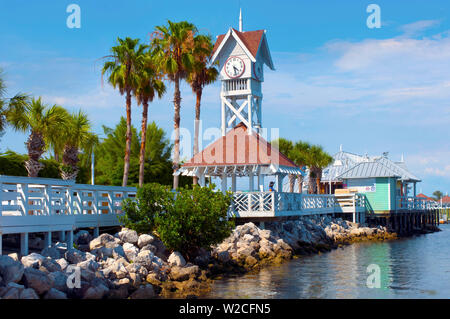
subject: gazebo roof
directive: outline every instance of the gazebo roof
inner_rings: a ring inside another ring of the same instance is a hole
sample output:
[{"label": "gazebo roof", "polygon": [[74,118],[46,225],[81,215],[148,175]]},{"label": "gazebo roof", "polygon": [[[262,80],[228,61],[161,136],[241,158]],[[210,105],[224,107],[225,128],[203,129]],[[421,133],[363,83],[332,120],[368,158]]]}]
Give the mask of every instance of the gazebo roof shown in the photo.
[{"label": "gazebo roof", "polygon": [[181,166],[180,172],[184,175],[197,175],[200,173],[193,173],[202,167],[200,174],[219,176],[225,172],[228,175],[234,174],[241,175],[247,175],[250,173],[256,173],[259,168],[261,173],[266,175],[279,173],[300,175],[303,172],[291,160],[268,142],[256,132],[249,134],[248,129],[245,124],[240,123],[224,136],[218,139]]}]

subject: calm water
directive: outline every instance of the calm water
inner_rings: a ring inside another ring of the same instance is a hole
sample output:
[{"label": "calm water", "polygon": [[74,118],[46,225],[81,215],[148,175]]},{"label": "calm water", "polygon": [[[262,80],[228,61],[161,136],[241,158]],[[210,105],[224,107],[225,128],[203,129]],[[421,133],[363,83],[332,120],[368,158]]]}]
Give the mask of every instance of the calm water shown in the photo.
[{"label": "calm water", "polygon": [[[355,244],[324,254],[297,258],[280,266],[267,268],[256,274],[221,280],[216,282],[208,298],[450,298],[450,225],[441,225],[441,232],[385,243],[363,243]],[[367,268],[371,264],[376,264],[380,266],[381,272],[381,288],[367,288],[366,283],[368,275]]]}]

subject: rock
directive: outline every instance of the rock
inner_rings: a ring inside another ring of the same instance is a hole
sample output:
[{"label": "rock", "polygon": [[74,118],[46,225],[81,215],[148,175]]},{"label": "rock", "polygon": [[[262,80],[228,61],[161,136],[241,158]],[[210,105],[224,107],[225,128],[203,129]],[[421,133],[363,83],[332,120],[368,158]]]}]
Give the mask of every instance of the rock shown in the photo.
[{"label": "rock", "polygon": [[26,286],[22,285],[12,282],[9,283],[5,286],[9,289],[10,288],[15,288],[19,289],[19,293],[20,292],[26,288],[24,287]]},{"label": "rock", "polygon": [[4,299],[19,299],[20,293],[19,289],[15,287],[10,287],[12,288],[6,288],[4,293],[2,294],[1,298]]},{"label": "rock", "polygon": [[21,261],[25,268],[33,268],[38,269],[43,259],[44,261],[45,257],[39,254],[35,253],[31,253],[31,254],[22,257],[21,260]]},{"label": "rock", "polygon": [[130,299],[148,299],[153,298],[155,297],[155,293],[152,285],[151,284],[147,284],[144,286],[142,286],[137,289],[130,297]]},{"label": "rock", "polygon": [[170,276],[172,280],[179,281],[183,281],[187,280],[192,277],[199,275],[200,271],[198,266],[194,265],[188,265],[184,267],[174,266],[173,266],[170,271]]},{"label": "rock", "polygon": [[158,249],[157,248],[157,247],[151,244],[149,244],[141,248],[141,251],[148,250],[152,252],[152,253],[156,253]]},{"label": "rock", "polygon": [[183,256],[179,252],[175,251],[169,256],[168,261],[169,265],[173,266],[177,266],[182,267],[186,265],[186,262]]},{"label": "rock", "polygon": [[126,257],[125,251],[124,251],[123,247],[119,245],[113,248],[112,249],[112,256],[114,259],[118,259]]},{"label": "rock", "polygon": [[153,260],[155,256],[152,252],[148,250],[140,251],[134,262],[143,266],[148,270],[152,270],[152,260]]},{"label": "rock", "polygon": [[81,280],[88,282],[90,282],[96,278],[95,272],[88,269],[80,269],[80,272]]},{"label": "rock", "polygon": [[90,242],[92,238],[92,237],[87,230],[79,230],[74,236],[74,243],[76,243],[78,245],[88,245]]},{"label": "rock", "polygon": [[52,288],[45,294],[44,299],[67,299],[67,294],[54,288]]},{"label": "rock", "polygon": [[271,231],[266,229],[262,230],[260,230],[259,233],[260,238],[269,239],[271,236]]},{"label": "rock", "polygon": [[65,292],[69,289],[67,283],[68,275],[62,272],[55,272],[48,274],[49,279],[53,282],[53,288],[54,288],[60,291]]},{"label": "rock", "polygon": [[141,282],[141,277],[136,273],[129,273],[129,278],[133,287],[138,288],[140,286]]},{"label": "rock", "polygon": [[36,293],[32,288],[27,288],[20,292],[19,299],[39,299],[39,297]]},{"label": "rock", "polygon": [[105,270],[107,271],[108,275],[104,272],[105,276],[108,276],[111,272],[114,276],[113,278],[121,279],[126,277],[128,274],[128,272],[126,268],[127,265],[125,264],[123,260],[117,260],[109,267]]},{"label": "rock", "polygon": [[49,273],[59,271],[63,270],[62,269],[58,262],[49,257],[45,258],[40,262],[39,270],[44,271],[42,272]]},{"label": "rock", "polygon": [[118,233],[118,235],[121,241],[125,243],[137,244],[139,238],[136,231],[124,228],[123,228],[121,232]]},{"label": "rock", "polygon": [[131,274],[134,273],[138,274],[142,277],[146,277],[148,274],[148,270],[144,267],[139,264],[133,263],[126,266],[127,271]]},{"label": "rock", "polygon": [[105,246],[109,248],[113,248],[120,244],[120,240],[109,234],[105,233],[103,234],[89,242],[89,247],[91,251],[98,248]]},{"label": "rock", "polygon": [[231,258],[229,252],[227,251],[221,251],[217,253],[217,258],[220,262],[224,263],[228,262]]},{"label": "rock", "polygon": [[108,294],[109,290],[105,285],[101,284],[98,285],[89,287],[85,293],[83,297],[83,299],[101,299]]},{"label": "rock", "polygon": [[107,298],[112,299],[125,299],[129,296],[128,289],[129,288],[124,285],[122,285],[117,288],[113,289],[112,288],[109,292]]},{"label": "rock", "polygon": [[98,270],[99,268],[99,264],[95,261],[91,259],[84,261],[77,264],[77,266],[81,268],[82,269],[86,269],[94,272]]},{"label": "rock", "polygon": [[17,253],[11,253],[7,255],[10,257],[15,261],[19,261],[19,257]]},{"label": "rock", "polygon": [[244,247],[238,249],[237,251],[237,255],[244,256],[251,256],[255,254],[256,253],[254,249],[252,247],[248,246],[244,246]]},{"label": "rock", "polygon": [[19,282],[22,278],[24,271],[24,267],[21,262],[17,261],[16,261],[12,258],[8,256],[6,256],[0,255],[0,275],[3,279],[3,283],[6,284],[10,282],[15,282],[15,283]]},{"label": "rock", "polygon": [[95,259],[95,255],[92,254],[88,252],[83,252],[79,250],[75,249],[71,249],[71,250],[66,251],[65,255],[65,259],[71,264],[77,264],[81,262],[85,261],[89,259]]},{"label": "rock", "polygon": [[113,256],[113,248],[110,248],[103,246],[92,250],[90,251],[99,258],[105,260],[108,258]]},{"label": "rock", "polygon": [[41,255],[45,257],[50,257],[54,259],[59,259],[61,258],[61,254],[59,249],[53,246],[51,247],[47,247],[45,248],[41,251]]},{"label": "rock", "polygon": [[245,264],[249,267],[252,267],[258,263],[257,259],[252,256],[247,256],[245,260]]},{"label": "rock", "polygon": [[151,244],[155,241],[155,237],[151,235],[147,234],[143,234],[139,236],[137,244],[140,249],[141,249],[146,246]]},{"label": "rock", "polygon": [[25,287],[32,288],[40,295],[45,293],[52,288],[53,284],[53,282],[45,273],[33,268],[25,268],[23,276],[24,278]]},{"label": "rock", "polygon": [[67,267],[70,264],[63,258],[59,258],[61,259],[57,259],[56,261],[60,266],[62,271],[64,271]]},{"label": "rock", "polygon": [[139,251],[139,249],[132,244],[127,242],[123,244],[123,250],[126,257],[130,262],[134,262],[138,255]]}]

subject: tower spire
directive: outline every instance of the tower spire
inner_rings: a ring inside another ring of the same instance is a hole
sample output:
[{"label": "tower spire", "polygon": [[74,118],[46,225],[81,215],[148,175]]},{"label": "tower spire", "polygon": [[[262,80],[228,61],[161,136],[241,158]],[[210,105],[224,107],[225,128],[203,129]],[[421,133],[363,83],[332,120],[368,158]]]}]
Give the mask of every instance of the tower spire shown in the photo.
[{"label": "tower spire", "polygon": [[242,14],[242,10],[240,7],[239,22],[239,31],[242,32],[243,32],[243,23]]}]

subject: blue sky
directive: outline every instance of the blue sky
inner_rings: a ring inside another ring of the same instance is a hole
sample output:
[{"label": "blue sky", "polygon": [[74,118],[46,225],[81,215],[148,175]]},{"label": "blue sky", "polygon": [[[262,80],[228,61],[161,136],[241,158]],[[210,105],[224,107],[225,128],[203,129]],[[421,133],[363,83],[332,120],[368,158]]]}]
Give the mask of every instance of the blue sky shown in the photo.
[{"label": "blue sky", "polygon": [[[215,36],[225,32],[231,26],[237,28],[239,7],[243,8],[244,30],[266,29],[276,71],[265,70],[263,110],[263,127],[279,128],[281,136],[295,140],[300,139],[323,145],[329,153],[336,153],[341,143],[346,151],[361,154],[377,155],[389,150],[390,158],[399,160],[402,153],[410,170],[424,180],[417,188],[430,195],[435,189],[450,192],[450,3],[446,1],[240,1],[215,2],[211,1],[91,1],[10,1],[0,0],[0,67],[4,70],[10,96],[19,91],[42,97],[48,103],[57,103],[74,110],[81,108],[90,115],[96,131],[101,134],[101,125],[113,126],[124,113],[124,99],[107,84],[100,80],[101,59],[115,43],[117,37],[139,37],[146,43],[155,25],[165,24],[167,20],[188,20],[196,24],[201,31]],[[205,89],[202,110],[203,127],[218,127],[220,123],[219,85],[215,84]],[[167,96],[151,104],[149,114],[161,127],[171,133],[173,112],[171,101],[173,87],[169,87]],[[182,126],[192,130],[194,115],[194,99],[189,88],[184,85],[182,93]],[[0,141],[0,152],[9,149],[24,153],[25,136],[8,130]],[[382,25],[381,29],[368,29],[366,8],[371,2],[380,5]],[[81,29],[68,29],[66,8],[71,2],[81,6]],[[141,110],[133,104],[133,123],[138,126]]]}]

